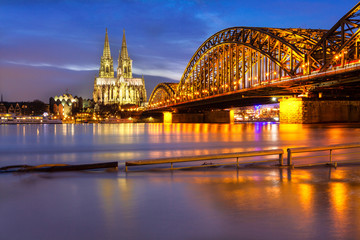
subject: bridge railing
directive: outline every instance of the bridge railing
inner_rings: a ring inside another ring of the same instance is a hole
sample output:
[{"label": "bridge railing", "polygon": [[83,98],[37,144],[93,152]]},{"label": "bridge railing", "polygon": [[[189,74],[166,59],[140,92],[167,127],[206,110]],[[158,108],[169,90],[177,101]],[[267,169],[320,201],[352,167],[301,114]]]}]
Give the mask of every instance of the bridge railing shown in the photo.
[{"label": "bridge railing", "polygon": [[[237,169],[240,164],[269,163],[267,162],[278,162],[278,166],[283,167],[283,159],[284,151],[281,149],[275,149],[273,150],[254,151],[209,155],[205,155],[184,157],[166,158],[153,160],[149,160],[127,161],[125,164],[125,171],[127,172],[129,167],[151,165],[170,164],[170,168],[160,168],[163,170],[174,170],[187,168],[210,167],[232,165],[236,165]],[[287,167],[302,167],[320,165],[330,165],[336,167],[338,163],[351,163],[360,162],[360,143],[354,143],[350,144],[343,144],[326,146],[314,147],[287,148]],[[225,162],[211,163],[205,162],[201,165],[183,166],[184,165],[174,167],[174,164],[179,163],[202,161],[225,160],[228,159],[236,159],[236,161],[224,163]],[[239,161],[239,159],[253,157],[253,158],[265,156],[270,156],[272,155],[277,155],[278,157],[274,159],[262,158],[253,159],[249,161],[243,160]],[[351,158],[345,156],[353,155]],[[299,156],[294,157],[295,153]],[[351,150],[355,148],[355,152]]]},{"label": "bridge railing", "polygon": [[[170,164],[170,168],[164,168],[170,170],[174,170],[186,168],[203,167],[223,166],[228,165],[235,165],[239,168],[239,164],[266,163],[264,162],[278,162],[281,167],[283,164],[283,157],[284,151],[281,149],[276,149],[274,150],[268,150],[258,151],[244,152],[221,154],[209,155],[205,155],[186,157],[171,158],[167,158],[155,160],[149,160],[127,161],[125,164],[125,171],[128,172],[128,167],[133,166],[155,165],[162,164]],[[193,166],[186,166],[174,167],[174,163],[182,163],[187,162],[220,160],[224,160],[226,159],[236,159],[236,162],[228,163],[219,163],[215,164],[211,163],[206,163],[206,161],[203,165]],[[278,155],[277,159],[251,160],[253,161],[239,161],[240,158],[256,157],[265,156],[269,156],[271,155]]]},{"label": "bridge railing", "polygon": [[[326,164],[330,165],[337,166],[337,163],[343,163],[360,162],[360,143],[355,143],[353,144],[346,144],[334,145],[319,147],[312,147],[290,148],[287,149],[287,165],[293,167],[313,166]],[[357,158],[341,160],[339,156],[343,157],[345,155],[349,155],[351,154],[358,155]],[[354,151],[350,152],[344,151],[349,149],[359,149],[359,151]],[[318,155],[310,154],[309,153],[319,152],[324,155]],[[303,156],[294,157],[295,154],[302,154]],[[336,155],[334,154],[334,150],[338,150]],[[316,158],[320,160],[313,160],[309,161],[309,159],[314,159]],[[337,157],[336,161],[335,161],[334,157]],[[303,162],[305,159],[305,163]]]}]

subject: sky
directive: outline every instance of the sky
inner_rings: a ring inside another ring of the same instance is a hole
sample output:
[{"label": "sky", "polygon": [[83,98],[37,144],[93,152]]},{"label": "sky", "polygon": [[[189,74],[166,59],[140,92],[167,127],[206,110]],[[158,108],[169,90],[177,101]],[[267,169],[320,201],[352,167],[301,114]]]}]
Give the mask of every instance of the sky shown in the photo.
[{"label": "sky", "polygon": [[190,59],[200,45],[208,38],[222,29],[238,26],[259,27],[329,29],[359,1],[352,0],[294,0],[290,1],[278,0],[259,0],[255,1],[229,0],[114,0],[0,0],[0,93],[5,101],[32,101],[36,99],[48,102],[50,97],[67,93],[91,99],[95,75],[98,74],[104,43],[106,27],[108,31],[111,53],[114,60],[114,69],[117,69],[117,60],[122,41],[123,30],[125,30],[129,55],[133,62],[133,72],[135,76],[144,75],[148,97],[158,82],[179,81]]}]

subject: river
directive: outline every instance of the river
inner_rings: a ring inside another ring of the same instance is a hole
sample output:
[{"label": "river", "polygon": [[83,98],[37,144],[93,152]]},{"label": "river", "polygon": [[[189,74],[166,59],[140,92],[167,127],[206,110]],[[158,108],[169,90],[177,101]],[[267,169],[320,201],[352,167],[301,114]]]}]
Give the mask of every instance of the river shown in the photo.
[{"label": "river", "polygon": [[23,164],[35,165],[49,163],[66,163],[73,164],[118,161],[121,169],[115,172],[78,172],[54,173],[0,174],[0,227],[1,239],[360,239],[358,224],[360,217],[360,165],[349,165],[332,168],[326,167],[283,169],[272,167],[246,168],[210,168],[181,171],[123,172],[123,165],[126,160],[154,159],[167,157],[186,156],[294,147],[316,146],[360,142],[360,124],[330,124],[308,125],[265,123],[243,123],[239,124],[113,124],[13,125],[0,125],[0,166]]}]

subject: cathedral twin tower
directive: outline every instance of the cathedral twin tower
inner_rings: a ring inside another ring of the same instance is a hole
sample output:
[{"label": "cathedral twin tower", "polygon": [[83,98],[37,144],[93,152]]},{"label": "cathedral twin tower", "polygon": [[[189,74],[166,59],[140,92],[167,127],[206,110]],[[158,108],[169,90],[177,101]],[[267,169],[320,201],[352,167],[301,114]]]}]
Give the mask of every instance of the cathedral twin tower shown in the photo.
[{"label": "cathedral twin tower", "polygon": [[132,60],[129,58],[124,31],[123,35],[121,51],[119,54],[117,72],[116,78],[114,72],[113,59],[111,56],[109,43],[107,29],[106,30],[105,40],[103,54],[101,58],[101,63],[99,71],[99,76],[95,78],[94,85],[93,98],[95,103],[104,105],[113,104],[123,105],[132,104],[140,106],[144,104],[147,98],[146,95],[145,83],[143,78],[132,78]]}]

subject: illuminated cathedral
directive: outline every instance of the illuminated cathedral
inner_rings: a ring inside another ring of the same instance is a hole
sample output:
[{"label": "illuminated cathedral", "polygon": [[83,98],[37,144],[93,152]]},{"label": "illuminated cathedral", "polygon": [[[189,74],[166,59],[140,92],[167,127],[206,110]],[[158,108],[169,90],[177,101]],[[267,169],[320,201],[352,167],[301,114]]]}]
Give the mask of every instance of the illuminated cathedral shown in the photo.
[{"label": "illuminated cathedral", "polygon": [[119,52],[117,72],[116,78],[114,72],[113,59],[111,56],[109,43],[107,30],[106,28],[105,42],[99,70],[99,76],[95,78],[94,84],[93,99],[96,104],[102,104],[106,105],[111,104],[116,104],[120,105],[133,104],[140,106],[144,105],[147,99],[144,78],[133,78],[132,73],[132,61],[129,56],[126,43],[125,30],[123,34],[121,53]]}]

